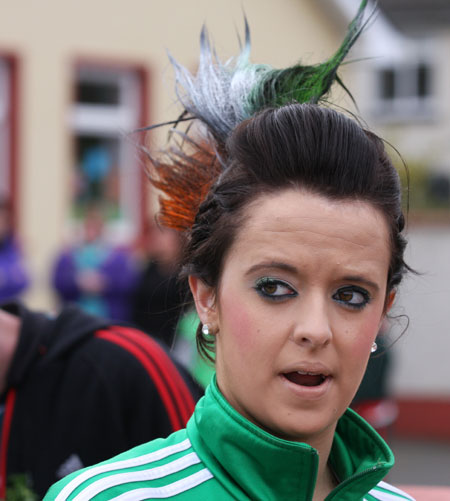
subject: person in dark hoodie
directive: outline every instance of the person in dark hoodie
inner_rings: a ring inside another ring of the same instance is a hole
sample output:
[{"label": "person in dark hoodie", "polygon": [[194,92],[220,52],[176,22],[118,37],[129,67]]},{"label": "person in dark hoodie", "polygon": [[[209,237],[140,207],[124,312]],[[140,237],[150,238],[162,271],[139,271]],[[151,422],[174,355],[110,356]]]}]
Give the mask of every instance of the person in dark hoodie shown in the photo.
[{"label": "person in dark hoodie", "polygon": [[66,306],[57,317],[33,312],[18,303],[11,303],[0,308],[0,499],[13,499],[11,481],[31,491],[41,499],[50,485],[67,474],[84,466],[90,465],[146,441],[165,436],[184,427],[193,410],[200,391],[182,369],[175,365],[165,350],[148,335],[130,327],[112,325],[108,321],[87,314],[74,306]]}]

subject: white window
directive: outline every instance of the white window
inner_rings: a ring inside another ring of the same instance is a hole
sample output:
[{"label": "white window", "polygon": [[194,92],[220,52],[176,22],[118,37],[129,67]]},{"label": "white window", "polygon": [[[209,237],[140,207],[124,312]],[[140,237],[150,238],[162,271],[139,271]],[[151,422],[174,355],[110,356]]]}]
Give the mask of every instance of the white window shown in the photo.
[{"label": "white window", "polygon": [[71,124],[74,136],[74,151],[72,221],[76,224],[83,219],[86,211],[91,205],[100,205],[106,215],[110,237],[117,241],[128,241],[135,237],[141,229],[142,177],[137,158],[136,147],[126,135],[141,126],[140,119],[142,111],[142,80],[139,71],[105,68],[86,65],[78,67],[76,75],[76,89],[71,118]]},{"label": "white window", "polygon": [[433,77],[431,64],[425,61],[410,62],[407,61],[403,62],[397,62],[376,68],[376,93],[377,91],[375,111],[377,115],[387,119],[394,118],[402,119],[417,118],[427,118],[431,116],[433,112]]},{"label": "white window", "polygon": [[11,69],[7,60],[0,58],[0,198],[9,198],[11,186],[11,101]]}]

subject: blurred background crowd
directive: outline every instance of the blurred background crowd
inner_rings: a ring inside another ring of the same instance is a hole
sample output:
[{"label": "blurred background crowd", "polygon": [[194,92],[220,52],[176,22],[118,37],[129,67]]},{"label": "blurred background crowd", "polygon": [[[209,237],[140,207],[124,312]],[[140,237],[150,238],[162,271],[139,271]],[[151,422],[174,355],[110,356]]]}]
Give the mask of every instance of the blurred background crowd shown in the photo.
[{"label": "blurred background crowd", "polygon": [[[165,47],[186,66],[196,69],[200,28],[205,20],[221,54],[236,54],[238,47],[236,32],[243,33],[243,7],[251,28],[253,62],[265,61],[276,67],[288,66],[302,55],[309,63],[324,60],[338,44],[360,0],[204,0],[161,2],[145,0],[60,2],[53,0],[1,3],[0,8],[0,301],[18,297],[31,307],[55,311],[64,302],[76,302],[87,311],[116,320],[130,321],[165,342],[205,385],[212,371],[195,357],[195,314],[182,307],[187,293],[176,279],[180,242],[176,233],[160,230],[153,220],[158,198],[149,189],[137,143],[162,144],[167,129],[144,135],[131,132],[149,124],[175,119],[178,111],[172,104],[173,74],[169,71]],[[359,106],[358,110],[342,90],[336,89],[330,101],[355,113],[400,152],[391,151],[405,182],[407,177],[403,161],[409,168],[408,264],[420,273],[409,277],[402,289],[392,317],[384,326],[379,339],[387,354],[371,361],[371,369],[359,396],[360,408],[390,436],[395,450],[404,457],[392,474],[399,482],[450,485],[450,375],[448,359],[450,351],[450,112],[450,3],[446,0],[378,0],[379,9],[351,55],[342,76]],[[414,456],[432,458],[426,467],[414,465]]]}]

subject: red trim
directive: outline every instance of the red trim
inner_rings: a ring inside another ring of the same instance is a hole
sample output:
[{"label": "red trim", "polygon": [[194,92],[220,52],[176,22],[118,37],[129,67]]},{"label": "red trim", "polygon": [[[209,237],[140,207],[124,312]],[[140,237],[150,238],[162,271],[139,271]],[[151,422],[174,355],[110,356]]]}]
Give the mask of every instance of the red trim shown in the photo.
[{"label": "red trim", "polygon": [[448,441],[450,441],[450,398],[446,397],[438,398],[420,397],[400,398],[396,400],[399,410],[399,414],[394,426],[395,432],[398,436]]},{"label": "red trim", "polygon": [[11,68],[10,93],[11,112],[10,133],[10,188],[12,207],[12,224],[14,229],[16,228],[18,217],[18,210],[21,205],[18,199],[19,160],[18,136],[19,112],[19,98],[18,83],[19,75],[18,64],[16,58],[11,58],[10,61]]},{"label": "red trim", "polygon": [[195,406],[191,393],[176,367],[165,351],[161,347],[154,339],[138,330],[133,328],[121,326],[119,332],[131,338],[135,343],[140,345],[147,353],[163,375],[165,380],[169,386],[170,390],[176,401],[177,405],[181,412],[182,419],[185,425],[191,416]]},{"label": "red trim", "polygon": [[116,333],[105,330],[96,332],[96,336],[100,338],[116,344],[120,346],[136,357],[142,364],[155,384],[168,414],[171,425],[174,430],[175,431],[182,428],[183,426],[169,392],[165,384],[160,375],[154,366],[149,360],[145,353],[138,347],[131,342]]},{"label": "red trim", "polygon": [[8,393],[6,398],[5,411],[2,430],[0,456],[0,500],[6,500],[7,461],[7,457],[8,445],[13,414],[16,396],[16,389],[11,389]]},{"label": "red trim", "polygon": [[[171,425],[174,431],[181,429],[185,426],[194,408],[194,402],[190,393],[184,382],[179,375],[176,369],[161,347],[148,336],[138,331],[121,327],[113,327],[120,330],[116,332],[109,330],[102,330],[97,332],[96,336],[114,343],[122,347],[138,359],[146,370],[154,382],[168,414]],[[172,375],[167,377],[168,373]],[[177,377],[181,382],[177,381]]]},{"label": "red trim", "polygon": [[[140,184],[141,188],[140,193],[141,200],[140,211],[140,231],[139,240],[142,241],[142,238],[146,236],[150,228],[148,210],[150,192],[150,185],[144,168],[140,168]],[[142,127],[149,125],[150,121],[150,109],[149,105],[150,101],[150,77],[149,70],[143,67],[137,70],[139,74],[140,86],[141,105],[140,122],[139,126]]]},{"label": "red trim", "polygon": [[10,124],[9,152],[10,156],[9,173],[10,184],[9,189],[11,208],[11,221],[13,229],[16,229],[18,219],[18,211],[21,205],[18,200],[19,157],[18,137],[19,127],[19,66],[17,57],[10,53],[5,53],[0,51],[0,57],[6,61],[10,68],[9,82],[10,94],[9,98],[10,106]]}]

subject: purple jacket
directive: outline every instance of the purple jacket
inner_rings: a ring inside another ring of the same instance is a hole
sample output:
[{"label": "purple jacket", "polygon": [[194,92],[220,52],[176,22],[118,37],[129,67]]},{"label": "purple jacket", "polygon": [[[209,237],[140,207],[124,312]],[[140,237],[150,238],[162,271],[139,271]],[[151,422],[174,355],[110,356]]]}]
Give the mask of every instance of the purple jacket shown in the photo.
[{"label": "purple jacket", "polygon": [[[108,252],[106,257],[95,271],[101,274],[104,282],[104,288],[98,297],[107,305],[105,315],[112,320],[128,320],[130,316],[130,298],[135,288],[137,280],[137,271],[134,260],[128,251],[122,248],[112,248]],[[74,302],[82,305],[83,293],[77,282],[77,277],[80,270],[78,266],[76,257],[77,247],[65,251],[58,257],[53,273],[53,285],[64,302]]]},{"label": "purple jacket", "polygon": [[23,257],[17,244],[14,240],[12,236],[7,236],[0,244],[0,302],[2,303],[18,296],[25,290],[29,283],[29,277],[23,261]]}]

